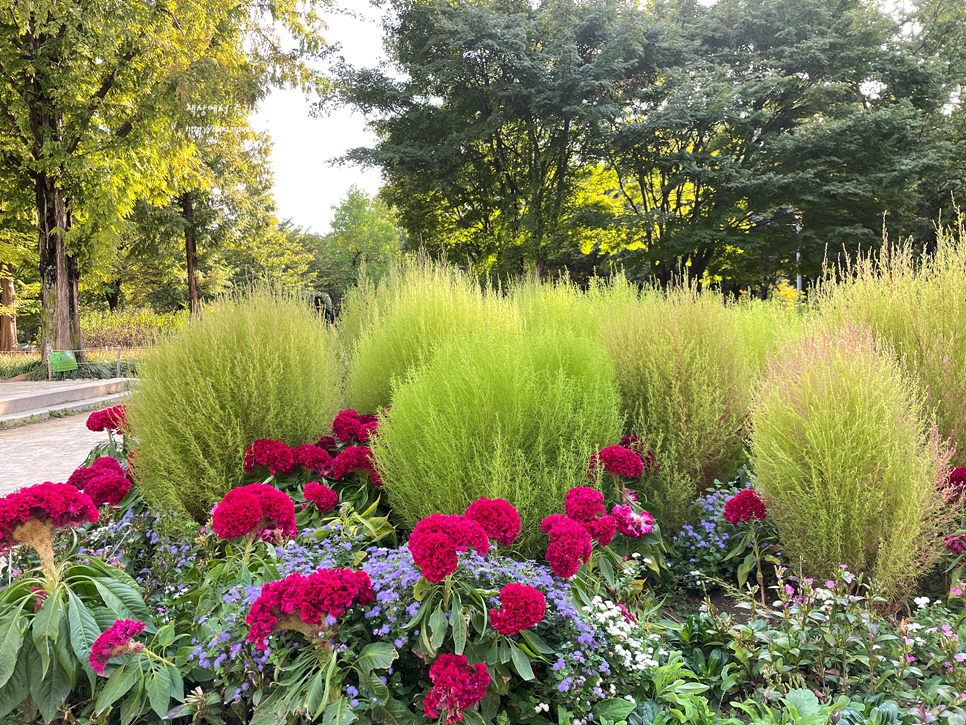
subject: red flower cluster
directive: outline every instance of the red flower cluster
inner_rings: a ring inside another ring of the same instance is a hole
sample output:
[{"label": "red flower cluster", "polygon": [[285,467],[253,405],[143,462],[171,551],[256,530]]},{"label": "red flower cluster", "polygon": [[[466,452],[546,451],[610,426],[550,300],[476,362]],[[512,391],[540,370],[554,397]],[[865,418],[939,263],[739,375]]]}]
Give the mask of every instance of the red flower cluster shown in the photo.
[{"label": "red flower cluster", "polygon": [[111,473],[124,476],[125,472],[116,459],[111,457],[100,457],[93,462],[90,467],[80,467],[75,470],[68,479],[67,483],[74,486],[79,490],[84,490],[88,481],[96,477]]},{"label": "red flower cluster", "polygon": [[22,542],[15,537],[15,531],[19,526],[32,520],[58,528],[64,528],[97,522],[98,512],[90,497],[69,484],[45,482],[37,485],[23,488],[0,499],[0,550],[5,550]]},{"label": "red flower cluster", "polygon": [[338,493],[327,486],[315,481],[311,481],[306,484],[303,490],[303,496],[307,502],[314,503],[318,510],[323,513],[334,509],[338,504]]},{"label": "red flower cluster", "polygon": [[740,522],[746,522],[752,519],[764,519],[767,514],[764,503],[758,493],[750,488],[740,492],[726,502],[723,515],[726,521],[732,524],[736,524]]},{"label": "red flower cluster", "polygon": [[604,546],[608,545],[612,540],[616,529],[616,522],[612,516],[599,514],[606,514],[606,509],[603,503],[603,495],[592,488],[583,486],[570,489],[565,497],[565,510],[566,516],[580,523],[586,528],[592,539]]},{"label": "red flower cluster", "polygon": [[244,470],[250,474],[256,467],[267,467],[272,475],[289,474],[295,464],[293,450],[283,442],[266,439],[260,439],[253,442],[245,452],[244,461]]},{"label": "red flower cluster", "polygon": [[95,506],[101,506],[107,504],[111,506],[117,506],[124,499],[131,487],[132,483],[127,477],[112,470],[108,470],[87,480],[85,487],[85,492],[91,499]]},{"label": "red flower cluster", "polygon": [[359,415],[355,410],[344,410],[337,415],[333,423],[333,431],[341,441],[346,442],[353,438],[362,443],[368,443],[378,428],[378,419],[373,415]]},{"label": "red flower cluster", "polygon": [[510,636],[535,625],[543,619],[546,609],[546,599],[540,591],[530,586],[514,583],[510,583],[500,590],[500,610],[490,610],[489,614],[494,629],[502,634]]},{"label": "red flower cluster", "polygon": [[494,499],[481,498],[469,505],[465,512],[466,517],[475,521],[482,527],[488,538],[493,539],[503,546],[511,546],[521,532],[521,521],[519,513],[510,503],[503,499]]},{"label": "red flower cluster", "polygon": [[456,570],[458,563],[456,553],[473,549],[482,556],[489,550],[489,541],[485,531],[479,523],[465,516],[455,515],[432,514],[417,523],[409,539],[408,547],[415,563],[428,581],[436,583],[441,581]]},{"label": "red flower cluster", "polygon": [[966,533],[954,536],[946,536],[943,540],[946,549],[959,554],[966,552]]},{"label": "red flower cluster", "polygon": [[107,430],[123,430],[127,428],[126,415],[126,405],[120,405],[100,411],[96,411],[89,416],[86,423],[86,427],[92,431],[99,432]]},{"label": "red flower cluster", "polygon": [[958,467],[952,469],[949,478],[949,486],[955,488],[966,490],[966,467]]},{"label": "red flower cluster", "polygon": [[91,667],[100,674],[104,676],[105,667],[113,657],[124,654],[142,651],[145,646],[141,643],[132,643],[130,639],[143,633],[145,626],[142,622],[133,620],[117,620],[110,627],[97,638],[92,646],[89,661]]},{"label": "red flower cluster", "polygon": [[213,511],[213,528],[220,538],[231,539],[259,532],[265,537],[276,531],[284,538],[293,538],[297,532],[293,501],[286,494],[266,484],[255,483],[230,490]]},{"label": "red flower cluster", "polygon": [[306,577],[298,573],[291,574],[283,579],[263,585],[260,595],[252,605],[245,621],[250,627],[248,641],[263,649],[267,648],[265,639],[274,632],[290,629],[294,629],[308,635],[317,634],[324,628],[334,626],[334,619],[342,615],[353,604],[363,606],[375,600],[370,580],[366,572],[344,569],[320,569]]},{"label": "red flower cluster", "polygon": [[351,446],[346,448],[332,461],[332,476],[335,480],[340,481],[353,471],[369,471],[374,483],[380,484],[378,477],[375,473],[372,452],[367,446]]},{"label": "red flower cluster", "polygon": [[338,441],[333,436],[322,436],[315,445],[324,450],[332,457],[336,456],[339,452],[338,445]]},{"label": "red flower cluster", "polygon": [[619,446],[610,446],[601,450],[590,459],[588,467],[588,477],[592,480],[596,480],[598,461],[605,471],[612,474],[628,478],[635,478],[641,476],[643,472],[643,464],[639,455],[632,450]]},{"label": "red flower cluster", "polygon": [[549,535],[550,543],[547,550],[546,558],[554,574],[563,578],[570,578],[578,571],[582,563],[588,562],[592,551],[592,538],[585,525],[561,514],[554,514],[545,518],[541,525],[541,531]]},{"label": "red flower cluster", "polygon": [[445,715],[447,725],[463,720],[463,711],[473,707],[481,701],[485,694],[491,678],[484,664],[469,665],[465,655],[441,654],[434,662],[430,669],[430,678],[433,684],[424,701],[424,711],[427,718],[434,720]]},{"label": "red flower cluster", "polygon": [[301,467],[306,470],[327,476],[331,474],[332,460],[328,452],[322,448],[311,444],[306,444],[297,447],[292,451],[294,464]]},{"label": "red flower cluster", "polygon": [[619,445],[621,447],[627,448],[635,452],[641,457],[643,466],[643,471],[649,475],[655,475],[658,471],[658,467],[654,451],[649,449],[645,450],[643,442],[631,433],[623,437]]},{"label": "red flower cluster", "polygon": [[621,534],[630,538],[638,538],[650,533],[653,528],[654,518],[649,512],[643,511],[640,515],[635,514],[631,506],[627,505],[615,505],[611,513],[616,522],[617,529]]}]

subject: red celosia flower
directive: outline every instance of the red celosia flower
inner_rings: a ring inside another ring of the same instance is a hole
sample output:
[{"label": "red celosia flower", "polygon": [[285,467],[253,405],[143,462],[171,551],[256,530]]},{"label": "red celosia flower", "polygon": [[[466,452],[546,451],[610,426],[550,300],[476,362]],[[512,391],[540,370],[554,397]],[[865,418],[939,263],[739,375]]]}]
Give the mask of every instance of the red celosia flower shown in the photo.
[{"label": "red celosia flower", "polygon": [[955,553],[960,554],[966,552],[966,534],[961,534],[956,536],[946,536],[944,539],[944,544],[947,549]]},{"label": "red celosia flower", "polygon": [[952,487],[966,490],[966,467],[958,467],[952,469],[949,478],[949,485]]},{"label": "red celosia flower", "polygon": [[641,457],[643,466],[643,472],[649,475],[655,475],[658,471],[658,467],[654,450],[646,449],[644,443],[638,438],[631,434],[623,436],[619,446],[632,450]]},{"label": "red celosia flower", "polygon": [[540,591],[530,586],[514,583],[510,583],[501,589],[500,596],[500,609],[489,612],[493,628],[502,634],[510,636],[535,625],[543,619],[546,609],[546,599]]},{"label": "red celosia flower", "polygon": [[105,668],[111,658],[124,654],[138,652],[144,650],[144,645],[140,643],[132,643],[130,639],[143,633],[145,626],[142,622],[133,620],[117,620],[94,641],[89,658],[90,667],[100,674],[104,676]]},{"label": "red celosia flower", "polygon": [[627,505],[615,505],[612,510],[612,515],[616,521],[617,530],[623,535],[632,538],[638,538],[650,533],[653,528],[654,517],[648,512],[644,511],[639,515],[635,514],[631,506]]},{"label": "red celosia flower", "polygon": [[292,574],[281,580],[263,585],[260,595],[252,605],[245,621],[250,625],[248,640],[264,650],[266,638],[274,632],[290,629],[298,631],[309,636],[318,636],[324,628],[334,626],[334,620],[354,604],[364,606],[374,600],[370,579],[365,572],[343,569],[320,569],[306,577],[298,573]]},{"label": "red celosia flower", "polygon": [[88,480],[106,473],[111,472],[121,475],[125,475],[125,471],[114,457],[100,457],[93,462],[90,467],[81,467],[76,469],[67,480],[67,483],[74,486],[80,490],[84,490]]},{"label": "red celosia flower", "polygon": [[326,451],[332,457],[336,456],[339,453],[338,442],[333,436],[322,436],[316,444],[316,446]]},{"label": "red celosia flower", "polygon": [[484,696],[491,679],[484,664],[469,665],[465,655],[441,654],[434,662],[430,669],[430,678],[433,684],[424,701],[424,711],[427,718],[434,719],[445,716],[447,725],[463,720],[463,712],[477,705]]},{"label": "red celosia flower", "polygon": [[294,457],[292,449],[283,442],[266,439],[260,439],[253,442],[245,452],[244,463],[244,470],[250,474],[256,467],[267,467],[272,475],[283,475],[291,472],[294,464]]},{"label": "red celosia flower", "polygon": [[296,447],[293,451],[293,458],[294,464],[301,467],[306,470],[321,473],[324,475],[330,475],[332,464],[332,460],[328,452],[319,447],[310,444],[306,444]]},{"label": "red celosia flower", "polygon": [[724,509],[724,519],[732,524],[748,521],[752,519],[764,519],[767,513],[764,503],[756,491],[749,488],[740,492],[726,502]]},{"label": "red celosia flower", "polygon": [[632,450],[618,446],[610,446],[601,450],[594,456],[590,460],[588,468],[588,477],[595,481],[598,460],[606,472],[629,478],[639,477],[643,472],[643,464],[639,455]]},{"label": "red celosia flower", "polygon": [[124,475],[109,470],[88,480],[84,491],[91,499],[95,506],[101,506],[105,504],[116,506],[121,502],[131,488],[132,482]]},{"label": "red celosia flower", "polygon": [[580,486],[569,490],[565,498],[565,510],[566,516],[576,521],[587,523],[606,511],[603,501],[603,494],[588,486]]},{"label": "red celosia flower", "polygon": [[510,503],[503,499],[494,499],[481,498],[470,504],[465,513],[466,517],[479,523],[489,538],[495,540],[502,546],[510,546],[519,535],[521,530],[521,521],[519,513]]},{"label": "red celosia flower", "polygon": [[592,537],[584,525],[558,513],[545,518],[541,525],[541,531],[549,535],[550,543],[547,550],[546,558],[554,574],[563,578],[569,578],[579,570],[581,563],[588,562],[592,551]]},{"label": "red celosia flower", "polygon": [[23,488],[0,499],[0,551],[22,542],[15,537],[16,528],[32,520],[57,528],[66,528],[98,521],[98,512],[90,497],[69,484],[45,482],[37,485]]},{"label": "red celosia flower", "polygon": [[319,511],[324,513],[333,509],[338,505],[338,493],[327,486],[315,481],[311,481],[304,486],[303,495],[307,502],[314,503]]},{"label": "red celosia flower", "polygon": [[334,460],[332,464],[332,477],[336,480],[341,481],[350,473],[354,471],[372,471],[373,465],[372,451],[368,447],[360,446],[351,446],[345,448]]},{"label": "red celosia flower", "polygon": [[86,426],[89,430],[98,432],[108,430],[122,430],[127,427],[126,416],[126,405],[119,405],[108,409],[91,413],[87,420]]},{"label": "red celosia flower", "polygon": [[293,538],[297,530],[294,509],[294,503],[288,495],[266,484],[255,483],[230,490],[213,511],[213,528],[219,537],[229,539],[260,532],[264,539],[277,531],[282,538]]},{"label": "red celosia flower", "polygon": [[614,517],[609,515],[597,518],[589,522],[582,522],[593,540],[594,539],[602,546],[607,546],[612,541],[616,531],[616,521]]},{"label": "red celosia flower", "polygon": [[[465,516],[434,514],[417,522],[407,544],[414,561],[428,581],[438,582],[456,570],[456,551],[476,550],[482,556],[489,550],[489,541],[485,531],[477,522]],[[449,542],[449,546],[443,546],[441,538]]]},{"label": "red celosia flower", "polygon": [[358,438],[358,434],[360,429],[359,414],[354,410],[342,410],[336,417],[333,422],[332,427],[333,431],[342,442],[346,442],[354,438]]}]

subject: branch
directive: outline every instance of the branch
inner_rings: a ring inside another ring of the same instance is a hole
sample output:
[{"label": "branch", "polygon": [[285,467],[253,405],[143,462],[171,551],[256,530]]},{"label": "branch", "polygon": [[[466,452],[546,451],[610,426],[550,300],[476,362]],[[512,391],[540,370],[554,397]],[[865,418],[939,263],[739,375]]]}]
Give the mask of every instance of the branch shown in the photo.
[{"label": "branch", "polygon": [[113,87],[119,70],[124,65],[130,62],[136,54],[135,51],[130,51],[121,57],[119,62],[105,78],[101,85],[88,104],[86,111],[81,115],[85,116],[79,123],[79,130],[67,147],[67,154],[73,154],[81,140],[83,132],[89,124],[97,108]]},{"label": "branch", "polygon": [[30,139],[20,131],[18,120],[4,103],[0,100],[0,111],[11,125],[12,129],[27,148],[29,148],[31,143]]}]

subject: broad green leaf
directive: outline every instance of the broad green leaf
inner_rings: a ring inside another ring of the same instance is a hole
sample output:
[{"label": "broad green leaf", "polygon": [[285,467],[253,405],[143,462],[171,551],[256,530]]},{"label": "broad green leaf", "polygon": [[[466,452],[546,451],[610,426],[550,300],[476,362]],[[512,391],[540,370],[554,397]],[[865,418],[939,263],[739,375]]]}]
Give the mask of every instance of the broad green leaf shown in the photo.
[{"label": "broad green leaf", "polygon": [[385,705],[377,705],[372,710],[372,714],[374,721],[391,725],[414,725],[422,719],[416,717],[403,703],[393,699],[389,699]]},{"label": "broad green leaf", "polygon": [[163,717],[169,708],[171,683],[166,666],[162,665],[150,669],[146,678],[145,687],[150,705],[159,718]]},{"label": "broad green leaf", "polygon": [[553,654],[554,650],[534,631],[530,629],[525,629],[520,632],[520,634],[530,647],[532,649],[542,655],[546,655]]},{"label": "broad green leaf", "polygon": [[592,709],[596,720],[605,719],[612,721],[618,721],[625,720],[630,713],[635,709],[636,705],[624,699],[610,698],[601,701],[594,705]]},{"label": "broad green leaf", "polygon": [[[102,577],[93,580],[106,605],[113,610],[117,606],[122,607],[128,613],[118,617],[124,619],[132,619],[142,621],[145,625],[145,631],[150,634],[157,632],[153,624],[153,619],[141,594],[134,585],[119,579],[110,577]],[[105,588],[114,598],[109,602],[105,593]],[[120,605],[115,603],[120,601]]]},{"label": "broad green leaf", "polygon": [[31,648],[29,644],[21,648],[15,669],[9,680],[0,690],[0,718],[4,718],[12,712],[16,707],[22,703],[29,693],[28,674],[28,659]]},{"label": "broad green leaf", "polygon": [[31,648],[28,660],[28,673],[30,693],[44,720],[48,722],[58,717],[60,707],[71,691],[70,680],[65,670],[55,658],[51,660],[49,670],[45,677],[42,673],[42,665],[40,653],[35,648]]},{"label": "broad green leaf", "polygon": [[373,672],[366,674],[360,674],[360,680],[366,687],[372,695],[374,701],[380,704],[384,704],[389,700],[390,694],[388,686],[382,682],[378,675]]},{"label": "broad green leaf", "polygon": [[140,680],[142,673],[140,665],[129,661],[123,664],[112,672],[96,701],[95,712],[101,713],[122,697]]},{"label": "broad green leaf", "polygon": [[18,608],[0,619],[0,688],[10,679],[16,665],[23,642],[23,633],[21,628],[25,625],[24,619],[21,615],[23,611]]},{"label": "broad green leaf", "polygon": [[449,626],[449,621],[446,617],[442,609],[442,605],[438,604],[429,620],[429,624],[431,631],[431,643],[434,650],[438,649],[442,644]]},{"label": "broad green leaf", "polygon": [[607,556],[602,553],[598,556],[597,563],[602,575],[610,587],[615,587],[615,574],[613,566],[611,562]]},{"label": "broad green leaf", "polygon": [[398,657],[398,652],[392,645],[386,642],[376,642],[368,645],[362,650],[354,665],[361,671],[367,674],[374,669],[385,669],[391,666],[392,662]]},{"label": "broad green leaf", "polygon": [[58,588],[49,596],[45,599],[43,605],[34,618],[31,629],[33,642],[41,657],[42,669],[45,676],[50,663],[52,645],[56,641],[60,626],[60,619],[63,613],[63,600],[61,596],[62,590]]},{"label": "broad green leaf", "polygon": [[422,577],[414,586],[413,591],[413,598],[417,601],[422,602],[433,586],[429,581]]},{"label": "broad green leaf", "polygon": [[326,706],[323,722],[323,725],[348,725],[358,719],[343,696]]},{"label": "broad green leaf", "polygon": [[89,610],[73,591],[67,588],[68,600],[68,620],[70,627],[71,645],[75,655],[88,675],[92,688],[96,679],[96,674],[89,664],[89,659],[92,647],[94,643],[101,633],[93,616]]},{"label": "broad green leaf", "polygon": [[183,702],[184,698],[184,685],[182,677],[177,667],[169,665],[165,665],[167,670],[170,683],[169,693],[170,697],[174,699],[178,702]]},{"label": "broad green leaf", "polygon": [[458,655],[463,654],[467,638],[467,625],[463,610],[461,599],[458,594],[453,594],[450,622],[453,630],[454,652]]},{"label": "broad green leaf", "polygon": [[319,668],[310,679],[306,687],[305,700],[305,711],[312,720],[316,719],[322,711],[326,703],[324,699],[326,688],[325,670]]},{"label": "broad green leaf", "polygon": [[524,680],[529,681],[534,679],[534,674],[532,670],[529,658],[512,640],[510,643],[510,654],[513,666],[516,671]]}]

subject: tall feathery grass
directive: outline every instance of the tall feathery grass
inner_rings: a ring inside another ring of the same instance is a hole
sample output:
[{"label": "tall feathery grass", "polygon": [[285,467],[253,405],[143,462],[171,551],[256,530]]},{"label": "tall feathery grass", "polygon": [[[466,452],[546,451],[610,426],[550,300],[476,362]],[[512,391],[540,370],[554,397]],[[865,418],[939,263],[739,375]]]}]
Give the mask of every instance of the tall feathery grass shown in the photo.
[{"label": "tall feathery grass", "polygon": [[393,380],[403,378],[410,369],[431,359],[437,349],[454,335],[466,333],[475,334],[491,329],[510,329],[519,325],[512,309],[504,300],[482,289],[476,278],[450,265],[419,257],[399,262],[376,286],[365,281],[346,296],[339,323],[348,360],[348,403],[359,412],[373,413],[390,403]]},{"label": "tall feathery grass", "polygon": [[914,381],[887,347],[876,343],[872,333],[857,326],[819,331],[769,359],[765,378],[756,396],[752,421],[754,458],[758,483],[776,523],[788,561],[802,561],[806,574],[827,579],[840,564],[872,575],[882,584],[884,597],[891,603],[902,602],[919,578],[937,562],[944,548],[939,534],[958,513],[945,504],[940,488],[948,456],[924,423],[921,395]]},{"label": "tall feathery grass", "polygon": [[884,247],[878,255],[864,257],[851,269],[838,270],[842,279],[835,281],[830,278],[822,285],[816,298],[822,317],[830,324],[845,327],[855,324],[864,325],[902,357],[925,393],[928,415],[934,419],[942,435],[957,447],[952,464],[966,467],[966,235],[961,218],[957,229],[939,229],[936,253],[931,256],[917,255],[910,243]]},{"label": "tall feathery grass", "polygon": [[461,514],[469,503],[482,496],[509,500],[521,512],[528,550],[540,548],[539,522],[548,514],[562,511],[565,493],[574,486],[590,484],[585,473],[592,453],[620,439],[622,421],[611,366],[605,353],[585,336],[569,336],[553,326],[522,331],[496,331],[459,335],[440,348],[434,358],[394,388],[391,408],[372,447],[390,505],[408,526],[433,513]]},{"label": "tall feathery grass", "polygon": [[659,468],[658,475],[642,483],[648,498],[658,503],[672,528],[683,523],[698,492],[716,479],[729,480],[745,458],[747,419],[757,367],[745,348],[744,335],[734,312],[724,305],[719,295],[704,294],[691,287],[661,291],[648,288],[628,304],[626,292],[616,296],[618,300],[602,321],[602,343],[614,364],[623,407],[632,431],[655,452]]},{"label": "tall feathery grass", "polygon": [[201,316],[181,327],[176,337],[164,340],[146,357],[139,369],[140,379],[128,407],[128,418],[138,445],[132,461],[143,493],[152,505],[201,520],[206,516],[211,506],[242,479],[244,450],[256,438],[273,438],[294,446],[314,441],[327,432],[343,398],[336,335],[308,306],[296,298],[263,287],[207,307]]}]

